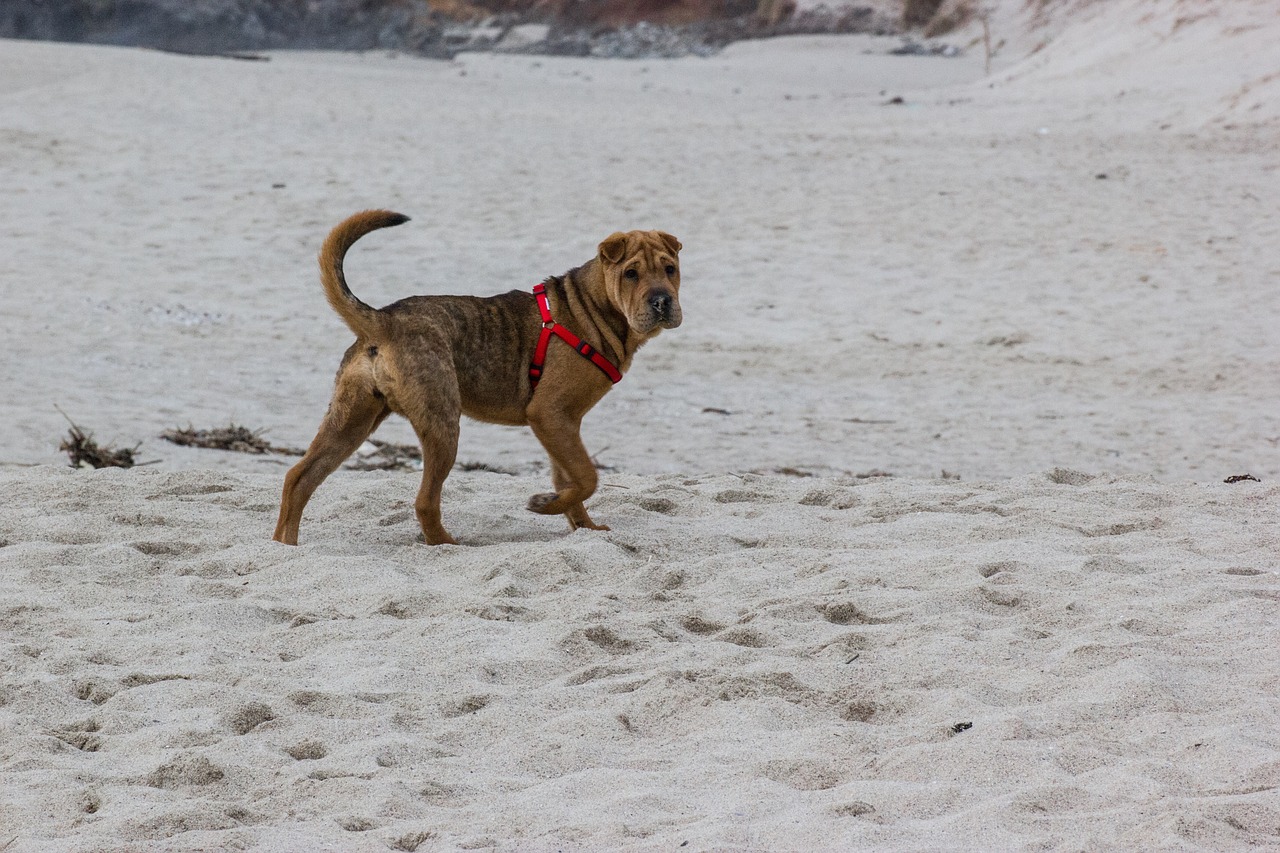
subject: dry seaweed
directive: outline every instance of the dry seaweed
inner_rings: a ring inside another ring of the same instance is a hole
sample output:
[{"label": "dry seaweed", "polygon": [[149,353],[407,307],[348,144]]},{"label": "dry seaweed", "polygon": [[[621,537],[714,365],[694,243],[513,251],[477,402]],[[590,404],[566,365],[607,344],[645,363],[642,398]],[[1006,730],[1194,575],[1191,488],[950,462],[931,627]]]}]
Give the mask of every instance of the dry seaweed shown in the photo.
[{"label": "dry seaweed", "polygon": [[60,451],[68,453],[71,467],[100,469],[109,467],[130,468],[138,464],[148,464],[137,462],[135,455],[141,444],[136,445],[132,448],[117,449],[110,445],[103,447],[96,442],[91,433],[87,433],[72,421],[65,413],[58,409],[71,425],[68,436],[59,446]]},{"label": "dry seaweed", "polygon": [[225,427],[206,430],[198,430],[189,425],[187,428],[166,430],[160,436],[169,442],[182,446],[214,449],[260,455],[270,453],[299,456],[306,452],[299,449],[272,445],[262,437],[262,430],[255,431],[232,423]]},{"label": "dry seaweed", "polygon": [[460,470],[468,472],[481,471],[512,476],[516,476],[517,472],[513,470],[477,461],[458,463],[456,467]]},{"label": "dry seaweed", "polygon": [[[171,429],[162,433],[163,439],[181,446],[214,449],[258,455],[272,454],[302,456],[306,450],[274,445],[262,437],[263,430],[255,431],[233,423],[223,428],[198,430],[191,426],[184,429]],[[423,467],[420,447],[413,444],[396,444],[369,437],[359,452],[343,466],[346,470],[369,471],[420,471]],[[457,466],[463,471],[474,471],[478,470],[511,475],[516,475],[515,471],[479,462],[462,462]]]}]

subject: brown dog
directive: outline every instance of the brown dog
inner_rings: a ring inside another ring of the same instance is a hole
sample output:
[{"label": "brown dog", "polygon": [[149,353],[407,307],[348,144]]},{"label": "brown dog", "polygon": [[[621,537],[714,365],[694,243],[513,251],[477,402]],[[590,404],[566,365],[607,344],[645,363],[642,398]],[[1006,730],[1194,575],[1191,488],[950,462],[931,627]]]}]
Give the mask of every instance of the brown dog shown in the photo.
[{"label": "brown dog", "polygon": [[[344,280],[343,256],[366,233],[408,221],[402,214],[375,210],[355,214],[329,233],[320,253],[321,277],[329,303],[358,337],[340,362],[334,395],[318,432],[304,457],[286,476],[274,540],[296,545],[303,509],[316,488],[394,411],[408,419],[422,444],[424,477],[414,507],[427,544],[455,543],[441,523],[441,488],[455,462],[461,415],[499,424],[530,426],[550,457],[554,493],[533,495],[527,508],[540,514],[565,514],[572,528],[609,529],[592,521],[582,503],[594,493],[598,475],[579,435],[581,420],[627,369],[638,348],[664,329],[680,325],[678,239],[661,231],[616,232],[600,243],[594,260],[544,282],[545,297],[521,290],[491,297],[415,296],[375,310],[354,296]],[[531,368],[540,353],[546,362]]]}]

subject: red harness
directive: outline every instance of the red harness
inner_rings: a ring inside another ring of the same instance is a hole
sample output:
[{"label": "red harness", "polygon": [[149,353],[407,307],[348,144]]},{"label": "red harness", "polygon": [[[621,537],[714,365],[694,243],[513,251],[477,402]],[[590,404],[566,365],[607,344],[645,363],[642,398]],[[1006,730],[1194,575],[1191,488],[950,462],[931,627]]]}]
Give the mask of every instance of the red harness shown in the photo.
[{"label": "red harness", "polygon": [[555,322],[551,316],[545,284],[540,283],[534,286],[533,290],[542,321],[541,331],[529,373],[531,387],[536,387],[542,375],[546,355],[552,335],[559,337],[599,368],[614,384],[622,380],[622,374],[617,367],[598,351],[563,326]]}]

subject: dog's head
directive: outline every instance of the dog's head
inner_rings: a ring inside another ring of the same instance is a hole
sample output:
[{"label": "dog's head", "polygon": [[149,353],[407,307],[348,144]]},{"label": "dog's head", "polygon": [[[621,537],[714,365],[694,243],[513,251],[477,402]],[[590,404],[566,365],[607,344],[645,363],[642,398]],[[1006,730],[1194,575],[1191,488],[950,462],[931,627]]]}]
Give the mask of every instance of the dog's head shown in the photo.
[{"label": "dog's head", "polygon": [[613,234],[600,243],[598,258],[603,273],[609,301],[626,318],[629,325],[636,332],[647,335],[663,328],[675,328],[681,324],[682,313],[678,298],[680,275],[678,255],[682,245],[674,236],[660,231],[631,231]]}]

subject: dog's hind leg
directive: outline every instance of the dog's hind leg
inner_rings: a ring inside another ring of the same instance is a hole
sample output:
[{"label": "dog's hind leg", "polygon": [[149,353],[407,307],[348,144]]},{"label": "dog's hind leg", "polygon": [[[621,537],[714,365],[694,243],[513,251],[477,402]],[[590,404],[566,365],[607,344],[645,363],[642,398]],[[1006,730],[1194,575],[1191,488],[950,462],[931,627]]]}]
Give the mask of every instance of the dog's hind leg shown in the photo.
[{"label": "dog's hind leg", "polygon": [[456,376],[438,357],[420,355],[397,365],[398,376],[413,376],[414,381],[411,389],[401,388],[397,397],[398,411],[408,419],[419,439],[422,448],[423,466],[422,482],[415,501],[415,512],[427,545],[457,544],[442,524],[441,503],[443,485],[456,460],[460,428],[461,397]]},{"label": "dog's hind leg", "polygon": [[370,376],[359,368],[349,369],[345,365],[338,378],[335,393],[318,432],[304,456],[286,475],[279,517],[273,540],[296,546],[303,509],[318,486],[352,454],[390,413],[385,400],[376,393]]},{"label": "dog's hind leg", "polygon": [[443,485],[453,466],[456,458],[459,430],[457,422],[449,423],[445,418],[438,418],[424,430],[414,426],[418,430],[423,452],[423,472],[422,481],[415,503],[415,512],[422,530],[427,545],[458,544],[442,525],[441,501]]}]

